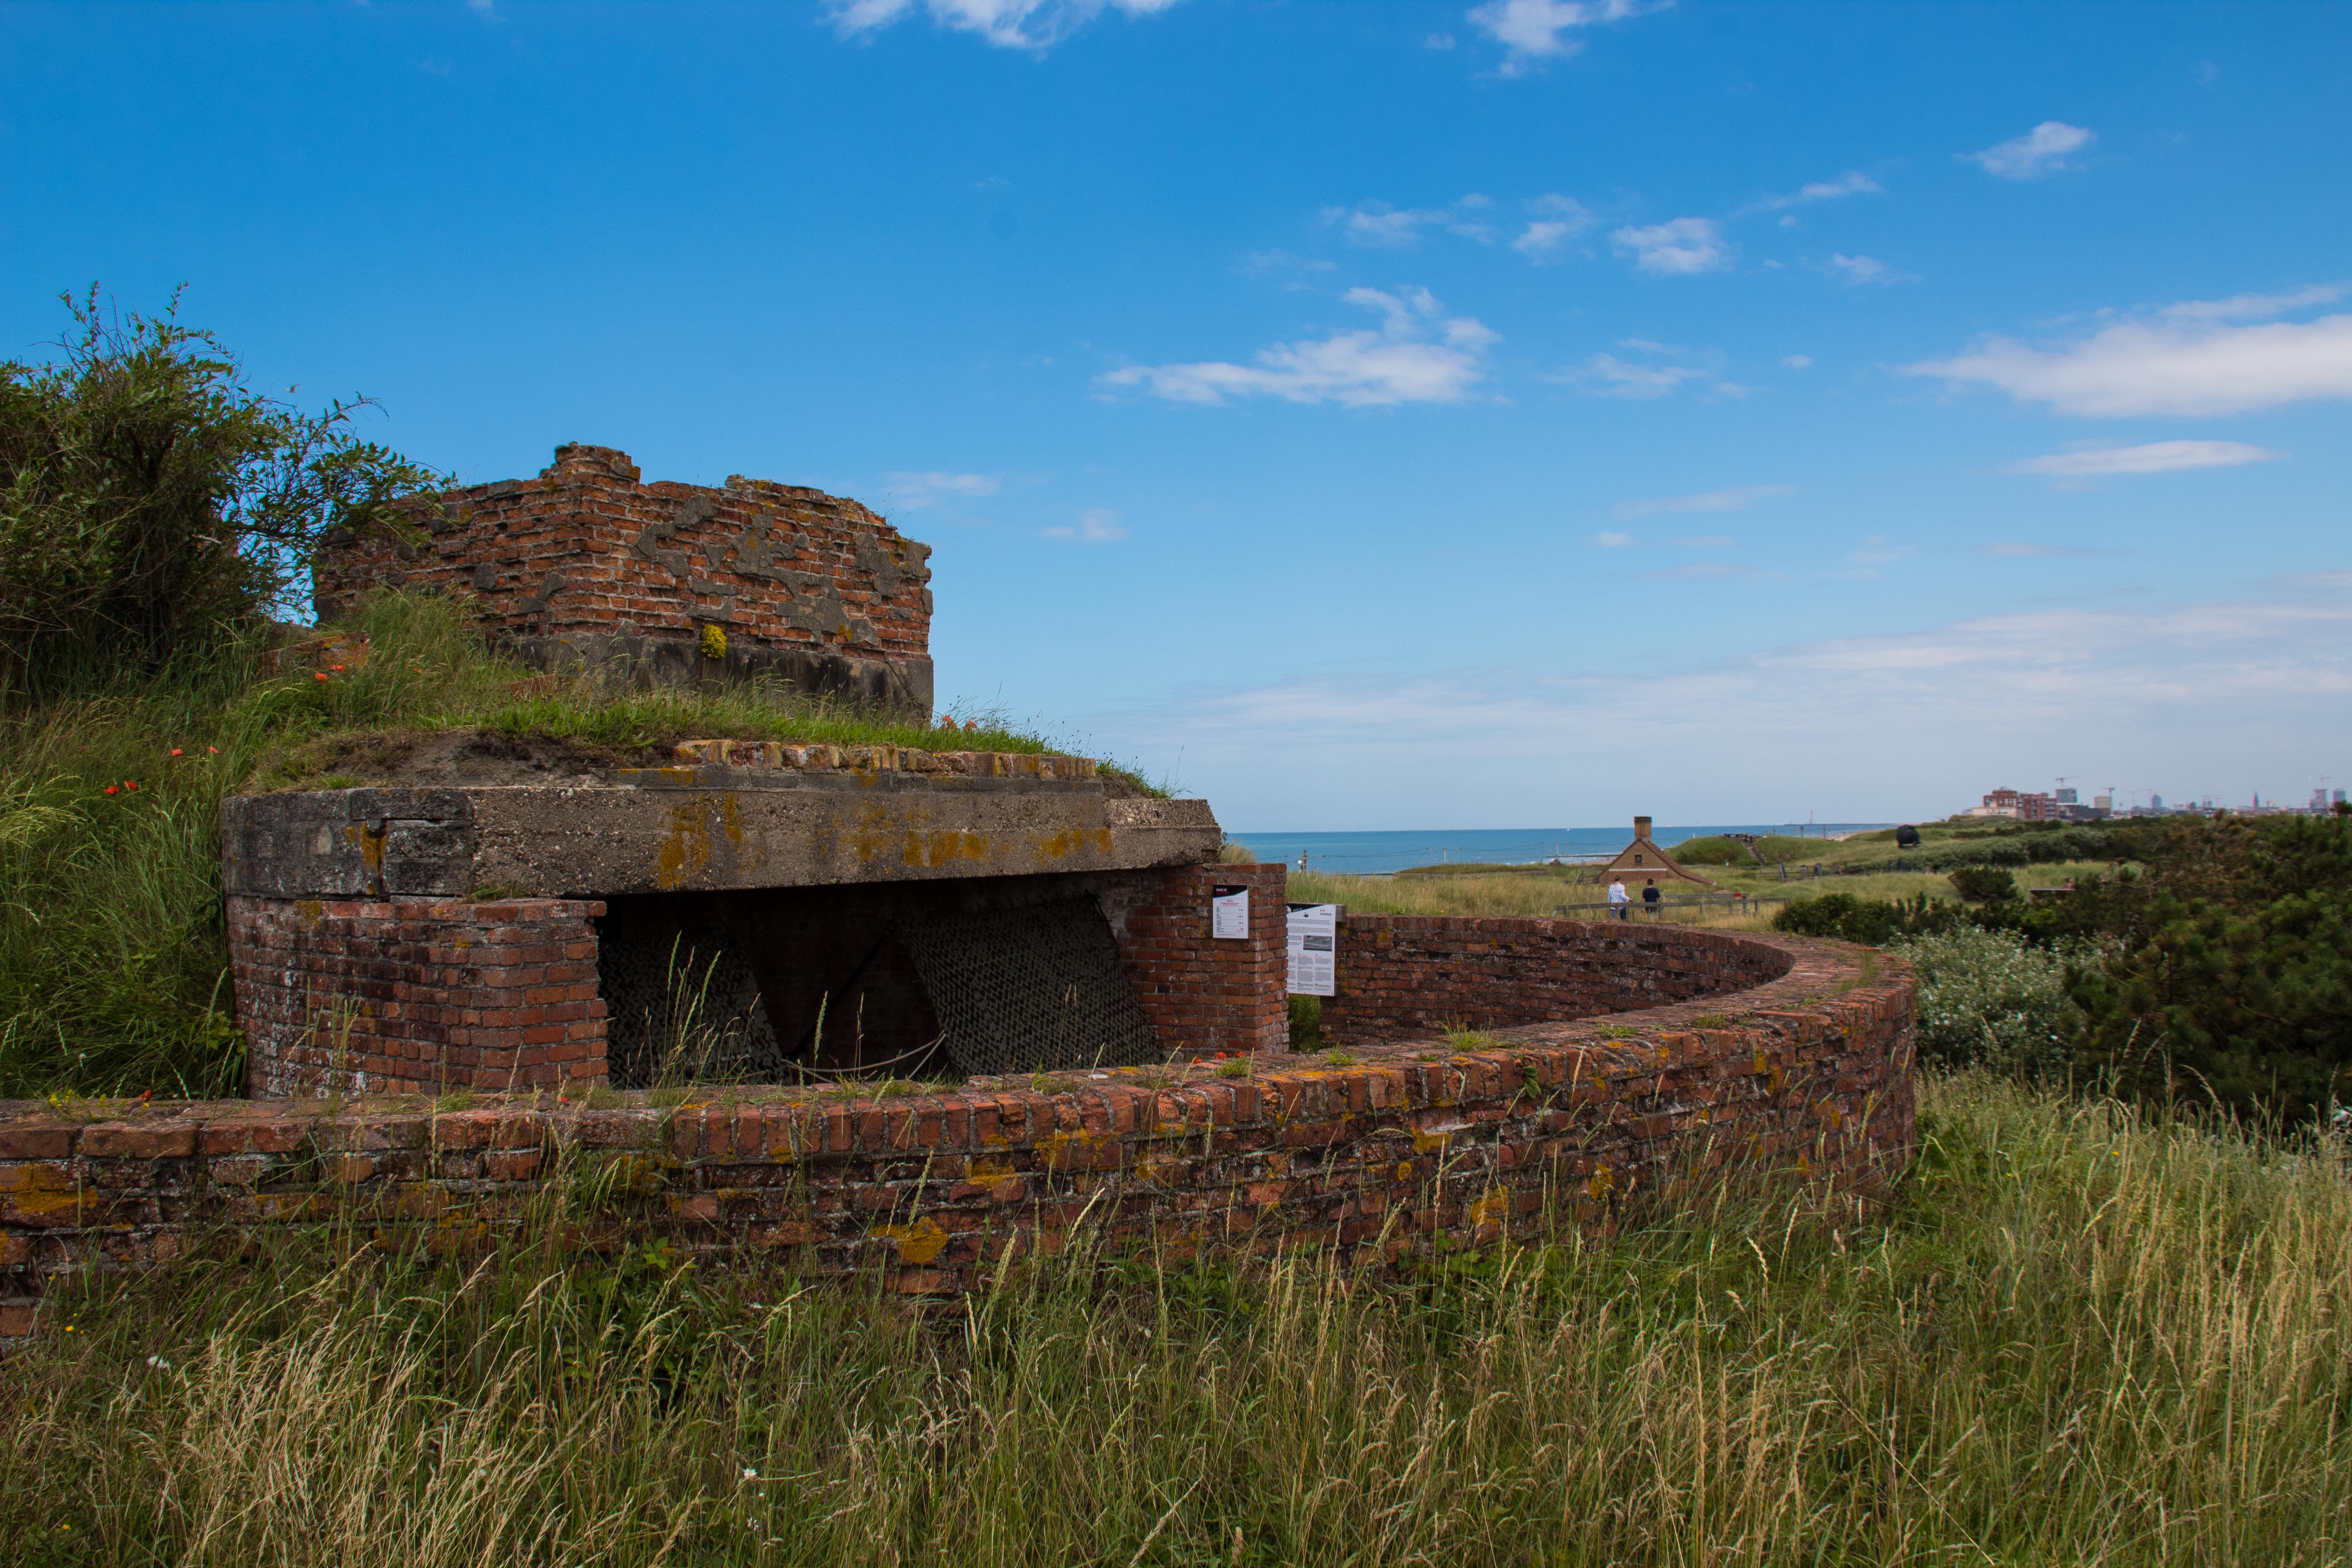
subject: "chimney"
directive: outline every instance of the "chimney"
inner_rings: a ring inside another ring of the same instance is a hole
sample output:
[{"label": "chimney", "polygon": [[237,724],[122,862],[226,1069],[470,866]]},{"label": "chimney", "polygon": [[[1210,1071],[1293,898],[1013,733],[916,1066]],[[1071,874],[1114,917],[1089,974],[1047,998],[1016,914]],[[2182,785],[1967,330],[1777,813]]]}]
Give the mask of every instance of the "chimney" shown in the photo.
[{"label": "chimney", "polygon": [[1652,818],[1647,816],[1637,816],[1634,819],[1634,832],[1637,842],[1650,839],[1652,836]]}]

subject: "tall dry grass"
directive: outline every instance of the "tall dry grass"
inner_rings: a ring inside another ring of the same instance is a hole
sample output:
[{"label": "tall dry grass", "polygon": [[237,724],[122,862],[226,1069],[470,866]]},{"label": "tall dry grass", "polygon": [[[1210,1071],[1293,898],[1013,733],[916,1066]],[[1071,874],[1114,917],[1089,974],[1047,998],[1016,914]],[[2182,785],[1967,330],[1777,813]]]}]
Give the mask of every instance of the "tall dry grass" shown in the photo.
[{"label": "tall dry grass", "polygon": [[41,1347],[11,1363],[0,1405],[0,1533],[21,1561],[438,1565],[463,1563],[2336,1563],[2352,1542],[2351,1197],[2335,1149],[2305,1152],[1972,1077],[1926,1085],[1923,1158],[1891,1213],[1870,1218],[1801,1196],[1723,1194],[1621,1236],[1452,1258],[1411,1279],[1351,1279],[1308,1257],[1247,1268],[1087,1254],[1009,1271],[990,1292],[921,1313],[860,1286],[803,1287],[783,1268],[733,1273],[651,1247],[601,1260],[564,1255],[554,1212],[529,1242],[474,1266],[300,1250],[238,1264],[193,1264],[59,1298]]}]

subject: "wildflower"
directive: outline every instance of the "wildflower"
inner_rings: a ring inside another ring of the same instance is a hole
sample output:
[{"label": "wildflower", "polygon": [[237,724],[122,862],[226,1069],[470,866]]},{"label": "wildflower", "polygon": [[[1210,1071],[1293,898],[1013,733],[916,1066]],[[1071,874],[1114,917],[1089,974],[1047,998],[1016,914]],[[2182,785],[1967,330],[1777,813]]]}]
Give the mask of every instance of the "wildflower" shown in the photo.
[{"label": "wildflower", "polygon": [[314,680],[321,682],[328,680],[329,677],[325,672],[314,672]]},{"label": "wildflower", "polygon": [[104,794],[108,795],[114,795],[120,793],[119,786],[110,784],[104,788]]},{"label": "wildflower", "polygon": [[172,1363],[165,1358],[159,1355],[150,1355],[146,1360],[146,1364],[150,1367],[157,1370],[167,1371],[171,1370]]},{"label": "wildflower", "polygon": [[184,753],[181,748],[173,748],[171,752],[171,756],[175,758],[179,757]]},{"label": "wildflower", "polygon": [[347,667],[342,664],[335,664],[330,667],[332,671],[339,673],[345,672]]},{"label": "wildflower", "polygon": [[135,793],[139,787],[136,782],[126,780],[123,785],[126,791]]},{"label": "wildflower", "polygon": [[209,754],[218,754],[218,748],[215,746],[208,746],[207,750]]},{"label": "wildflower", "polygon": [[743,1479],[748,1481],[756,1479],[758,1475],[754,1468],[745,1467],[742,1472]]}]

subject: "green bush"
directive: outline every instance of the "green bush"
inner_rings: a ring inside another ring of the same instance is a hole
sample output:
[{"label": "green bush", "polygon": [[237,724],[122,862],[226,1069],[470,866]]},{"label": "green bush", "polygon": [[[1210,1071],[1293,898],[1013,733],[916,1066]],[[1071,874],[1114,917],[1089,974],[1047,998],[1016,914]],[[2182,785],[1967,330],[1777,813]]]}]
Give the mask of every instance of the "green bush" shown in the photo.
[{"label": "green bush", "polygon": [[1882,945],[1899,937],[1942,930],[1966,918],[1956,910],[1922,897],[1912,900],[1867,900],[1837,891],[1791,902],[1781,909],[1772,921],[1772,929],[1788,934],[1847,941],[1870,945]]},{"label": "green bush", "polygon": [[2063,1075],[2069,1058],[2069,1044],[2080,1026],[2080,1015],[2068,992],[2069,958],[2060,952],[2031,945],[2014,932],[1958,926],[1895,942],[1890,950],[1913,964],[1916,979],[1915,1004],[1921,1056],[1946,1067],[1978,1067],[2029,1076]]},{"label": "green bush", "polygon": [[1744,843],[1726,836],[1706,836],[1689,839],[1672,847],[1668,852],[1678,863],[1687,866],[1719,866],[1749,865],[1754,864]]},{"label": "green bush", "polygon": [[1964,900],[1973,903],[2000,903],[2016,900],[2020,895],[2014,877],[2007,870],[1986,867],[1967,867],[1952,871],[1948,879]]},{"label": "green bush", "polygon": [[249,388],[237,361],[209,334],[180,325],[173,308],[160,317],[103,313],[95,289],[82,300],[66,300],[73,329],[52,363],[0,363],[0,680],[51,692],[62,682],[103,688],[127,668],[151,673],[228,643],[276,606],[307,603],[306,572],[322,536],[336,527],[396,528],[394,499],[439,482],[436,474],[350,432],[352,417],[367,401],[337,402],[313,416]]}]

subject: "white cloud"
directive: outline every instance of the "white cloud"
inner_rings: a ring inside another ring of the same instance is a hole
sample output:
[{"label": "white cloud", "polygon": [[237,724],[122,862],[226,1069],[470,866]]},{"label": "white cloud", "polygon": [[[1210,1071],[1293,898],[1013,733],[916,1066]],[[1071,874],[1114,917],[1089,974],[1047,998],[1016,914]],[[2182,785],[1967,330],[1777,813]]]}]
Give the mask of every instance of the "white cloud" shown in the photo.
[{"label": "white cloud", "polygon": [[1658,225],[1622,227],[1611,236],[1620,252],[1633,254],[1637,269],[1660,276],[1687,276],[1728,268],[1736,250],[1723,237],[1717,221],[1699,217],[1679,217]]},{"label": "white cloud", "polygon": [[1119,513],[1112,509],[1094,508],[1082,511],[1076,526],[1055,526],[1040,529],[1039,533],[1045,537],[1089,542],[1107,542],[1128,538],[1128,530],[1118,523]]},{"label": "white cloud", "polygon": [[1899,270],[1866,255],[1848,256],[1842,253],[1833,253],[1820,269],[1826,274],[1850,285],[1881,285],[1920,281],[1916,275]]},{"label": "white cloud", "polygon": [[1528,200],[1524,205],[1537,216],[1528,221],[1521,236],[1513,242],[1513,248],[1538,264],[1559,259],[1567,241],[1593,226],[1597,218],[1584,205],[1564,195],[1548,195]]},{"label": "white cloud", "polygon": [[1588,383],[1586,390],[1599,395],[1639,399],[1671,395],[1685,381],[1710,379],[1711,372],[1686,364],[1645,364],[1622,361],[1607,353],[1594,354],[1570,378]]},{"label": "white cloud", "polygon": [[1324,340],[1276,343],[1257,353],[1251,366],[1221,362],[1123,367],[1100,378],[1109,387],[1139,387],[1171,401],[1215,405],[1233,397],[1266,395],[1303,404],[1332,402],[1352,406],[1462,402],[1483,374],[1482,354],[1498,337],[1473,317],[1446,317],[1439,301],[1424,289],[1407,289],[1392,293],[1358,287],[1343,296],[1349,302],[1381,312],[1383,322],[1379,329],[1337,333]]},{"label": "white cloud", "polygon": [[1688,536],[1677,538],[1674,542],[1677,546],[1686,548],[1729,548],[1737,542],[1731,536],[1717,535]]},{"label": "white cloud", "polygon": [[1453,34],[1441,32],[1428,35],[1423,41],[1423,47],[1438,51],[1449,51],[1456,47],[1456,39]]},{"label": "white cloud", "polygon": [[1873,179],[1858,171],[1848,171],[1833,181],[1809,183],[1794,193],[1786,195],[1769,195],[1749,205],[1746,211],[1772,211],[1862,194],[1882,194],[1884,188]]},{"label": "white cloud", "polygon": [[1731,488],[1709,492],[1644,499],[1621,503],[1613,509],[1613,515],[1622,521],[1656,513],[1715,512],[1744,510],[1758,500],[1793,493],[1793,487],[1785,483]]},{"label": "white cloud", "polygon": [[1594,542],[1606,548],[1619,548],[1626,546],[1633,542],[1633,538],[1630,533],[1604,531],[1595,536]]},{"label": "white cloud", "polygon": [[2281,454],[2245,443],[2216,440],[2177,440],[2123,447],[2092,447],[2026,459],[2009,466],[2007,472],[2071,478],[2087,478],[2168,472],[2188,469],[2234,466],[2276,459]]},{"label": "white cloud", "polygon": [[1001,483],[991,476],[935,471],[899,471],[884,475],[884,490],[902,510],[919,510],[947,497],[984,497],[997,494]]},{"label": "white cloud", "polygon": [[869,34],[897,24],[921,9],[940,26],[980,35],[988,43],[1001,47],[1035,49],[1052,46],[1110,9],[1133,18],[1171,9],[1182,0],[829,0],[828,14],[838,33],[845,37]]},{"label": "white cloud", "polygon": [[1519,76],[1548,61],[1568,58],[1582,47],[1582,41],[1562,36],[1573,29],[1621,20],[1658,6],[1640,5],[1634,0],[1488,0],[1465,14],[1472,26],[1506,47],[1507,53],[1500,73],[1506,76]]},{"label": "white cloud", "polygon": [[1786,356],[1780,362],[1784,367],[1800,370],[1811,367],[1814,362],[1811,356],[1800,353]]},{"label": "white cloud", "polygon": [[2227,320],[2264,320],[2278,317],[2312,305],[2328,303],[2341,298],[2347,289],[2345,284],[2313,285],[2286,294],[2241,294],[2219,300],[2181,302],[2161,308],[2157,313],[2168,319],[2197,321]]},{"label": "white cloud", "polygon": [[2252,411],[2304,400],[2352,397],[2352,314],[2337,314],[2303,322],[2272,321],[2239,326],[2222,324],[2336,296],[2305,289],[2285,296],[2241,296],[2223,301],[2196,301],[2159,309],[2147,319],[2126,320],[2060,347],[2041,350],[2000,336],[1988,339],[1972,353],[1903,367],[1906,373],[1995,387],[2021,401],[2047,404],[2060,412],[2091,417],[2211,416]]},{"label": "white cloud", "polygon": [[[1150,757],[1183,752],[1185,771],[1237,833],[1285,822],[1335,828],[1387,826],[1437,806],[1449,826],[1509,826],[1529,822],[1526,780],[1539,777],[1578,822],[1602,823],[1642,810],[1675,823],[1801,819],[1810,806],[1829,819],[1892,820],[1957,810],[1999,782],[2073,771],[2164,781],[2166,794],[2279,789],[2311,771],[2311,736],[2338,733],[2352,683],[2352,575],[2335,574],[2281,586],[2270,595],[2132,609],[2065,608],[1999,616],[1885,635],[1786,644],[1692,668],[1618,677],[1579,668],[1377,668],[1309,675],[1241,689],[1190,692],[1148,710],[1085,721]],[[1702,740],[1708,752],[1740,759],[1735,782],[1706,770],[1628,770],[1629,758],[1685,755]],[[1482,759],[1473,776],[1459,766],[1464,754]],[[1590,652],[1570,638],[1563,660]]]},{"label": "white cloud", "polygon": [[2026,134],[1975,153],[1958,154],[1963,160],[1975,163],[1990,174],[2007,179],[2028,180],[2074,166],[2065,161],[2066,156],[2092,144],[2096,135],[2088,130],[2055,121],[2042,121]]},{"label": "white cloud", "polygon": [[1472,194],[1445,208],[1399,209],[1381,202],[1365,203],[1354,207],[1327,206],[1320,215],[1327,225],[1340,225],[1350,243],[1376,248],[1402,248],[1417,244],[1424,229],[1434,229],[1482,241],[1492,237],[1492,226],[1471,215],[1493,205],[1487,198]]}]

